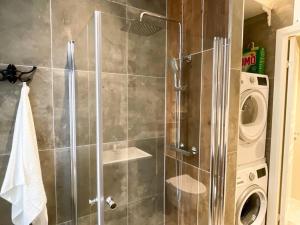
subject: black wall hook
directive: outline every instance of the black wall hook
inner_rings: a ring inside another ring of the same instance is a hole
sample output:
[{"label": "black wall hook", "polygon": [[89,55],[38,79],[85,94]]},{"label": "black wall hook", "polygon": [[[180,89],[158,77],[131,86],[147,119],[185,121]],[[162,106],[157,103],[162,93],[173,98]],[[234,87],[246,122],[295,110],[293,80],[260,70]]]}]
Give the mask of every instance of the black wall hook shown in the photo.
[{"label": "black wall hook", "polygon": [[34,65],[30,71],[23,72],[25,71],[19,71],[14,64],[9,64],[6,69],[2,70],[0,70],[0,81],[4,81],[8,80],[11,83],[16,83],[18,80],[22,82],[27,82],[31,80],[33,75],[37,68],[36,65],[35,67]]}]

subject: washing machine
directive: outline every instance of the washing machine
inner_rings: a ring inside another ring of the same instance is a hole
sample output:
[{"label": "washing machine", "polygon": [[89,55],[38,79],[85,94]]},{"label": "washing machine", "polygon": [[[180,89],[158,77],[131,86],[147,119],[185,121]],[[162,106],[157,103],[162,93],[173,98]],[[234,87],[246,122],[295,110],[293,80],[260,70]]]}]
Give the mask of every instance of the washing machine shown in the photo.
[{"label": "washing machine", "polygon": [[254,164],[249,167],[241,169],[239,168],[237,172],[236,189],[236,225],[264,225],[267,207],[267,195],[268,173],[267,165],[263,160]]},{"label": "washing machine", "polygon": [[239,166],[258,161],[265,157],[266,129],[267,125],[268,105],[269,85],[269,81],[267,76],[258,74],[248,73],[243,72],[241,75],[240,100],[239,132],[238,155],[237,164]]}]

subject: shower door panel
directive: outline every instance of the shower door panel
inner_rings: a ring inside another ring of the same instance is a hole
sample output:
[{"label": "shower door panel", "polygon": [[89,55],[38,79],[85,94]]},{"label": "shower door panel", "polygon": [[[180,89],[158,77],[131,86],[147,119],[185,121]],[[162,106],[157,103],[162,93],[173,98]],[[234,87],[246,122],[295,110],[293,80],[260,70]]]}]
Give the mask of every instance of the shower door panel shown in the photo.
[{"label": "shower door panel", "polygon": [[96,35],[95,26],[95,17],[92,17],[83,29],[74,37],[74,41],[69,42],[68,60],[69,74],[69,89],[70,133],[71,188],[71,219],[70,224],[75,225],[96,225],[99,216],[97,204],[98,202],[98,179],[100,171],[99,168],[99,152],[100,148],[99,133],[99,119],[98,100],[99,86],[95,63],[95,54],[96,44],[95,39]]},{"label": "shower door panel", "polygon": [[137,32],[139,10],[131,8],[126,11],[124,6],[124,11],[120,10],[116,15],[97,12],[100,29],[98,39],[101,45],[96,63],[98,64],[101,87],[102,142],[101,159],[101,167],[103,171],[103,175],[100,179],[103,186],[102,202],[104,219],[103,225],[137,225],[141,224],[150,225],[160,225],[164,223],[164,144],[164,94],[165,81],[164,72],[164,51],[161,47],[165,40],[165,30],[161,28],[153,35]]}]

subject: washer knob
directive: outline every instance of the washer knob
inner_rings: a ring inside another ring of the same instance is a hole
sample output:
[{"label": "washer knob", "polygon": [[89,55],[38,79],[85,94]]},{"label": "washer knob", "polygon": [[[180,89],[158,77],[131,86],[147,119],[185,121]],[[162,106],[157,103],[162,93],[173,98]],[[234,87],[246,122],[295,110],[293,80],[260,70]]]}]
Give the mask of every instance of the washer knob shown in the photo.
[{"label": "washer knob", "polygon": [[249,175],[249,180],[252,181],[255,179],[255,174],[251,172]]},{"label": "washer knob", "polygon": [[255,78],[254,77],[250,77],[250,82],[252,85],[255,81]]}]

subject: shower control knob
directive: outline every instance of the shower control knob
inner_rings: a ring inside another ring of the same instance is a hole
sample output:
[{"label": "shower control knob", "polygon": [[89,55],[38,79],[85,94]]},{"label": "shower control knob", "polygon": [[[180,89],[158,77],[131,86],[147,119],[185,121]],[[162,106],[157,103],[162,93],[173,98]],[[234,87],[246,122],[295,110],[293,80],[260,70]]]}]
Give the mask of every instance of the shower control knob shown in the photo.
[{"label": "shower control knob", "polygon": [[249,175],[249,180],[252,181],[255,179],[255,174],[251,172]]},{"label": "shower control knob", "polygon": [[107,204],[110,208],[111,209],[115,209],[117,206],[117,204],[116,204],[111,196],[109,196],[106,198],[106,202]]}]

